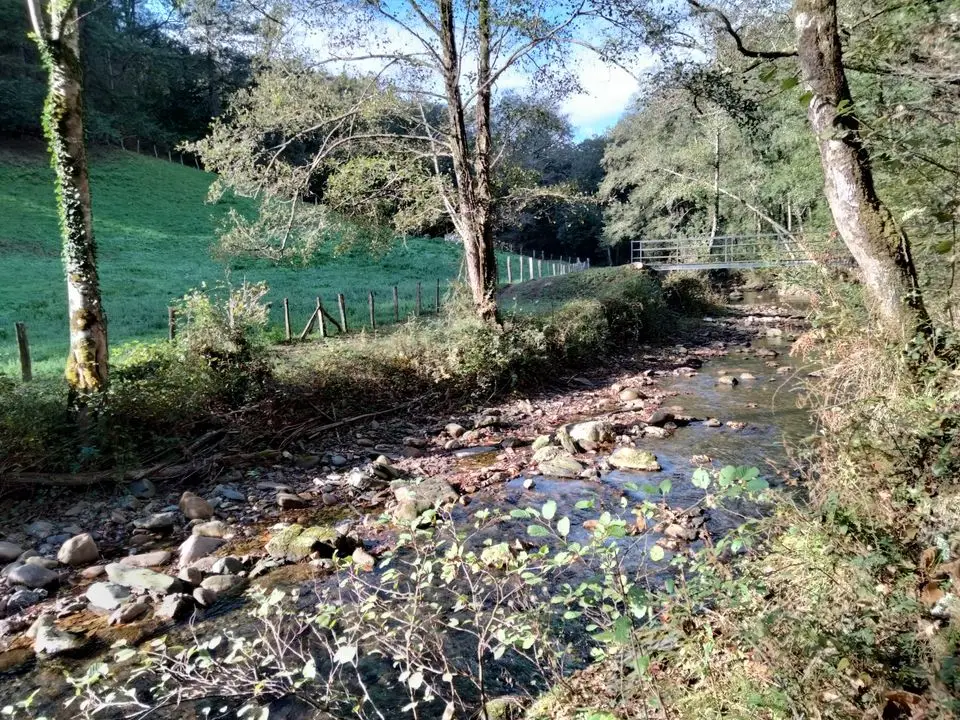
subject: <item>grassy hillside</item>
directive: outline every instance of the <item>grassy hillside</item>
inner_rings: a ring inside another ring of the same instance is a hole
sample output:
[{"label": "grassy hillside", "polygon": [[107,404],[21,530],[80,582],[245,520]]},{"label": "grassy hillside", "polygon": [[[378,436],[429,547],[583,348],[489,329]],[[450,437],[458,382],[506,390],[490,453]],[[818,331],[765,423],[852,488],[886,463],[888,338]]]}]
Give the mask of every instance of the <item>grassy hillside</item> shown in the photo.
[{"label": "grassy hillside", "polygon": [[[337,291],[346,294],[353,328],[367,321],[367,291],[377,293],[379,322],[389,322],[393,315],[391,287],[399,285],[404,314],[412,311],[416,282],[424,282],[424,307],[433,307],[437,279],[446,282],[459,273],[460,249],[455,245],[438,240],[414,239],[399,244],[383,258],[360,254],[341,257],[324,256],[310,267],[277,267],[262,261],[246,259],[226,265],[213,259],[210,252],[219,220],[229,208],[229,201],[210,206],[204,202],[212,176],[194,169],[135,154],[117,151],[94,154],[90,170],[104,303],[108,316],[111,344],[163,336],[166,326],[166,306],[192,288],[225,280],[228,271],[233,282],[266,280],[273,303],[272,324],[282,324],[281,299],[289,296],[295,331],[299,333],[319,294],[332,307]],[[36,373],[60,373],[67,346],[66,304],[51,172],[41,148],[29,152],[0,149],[0,372],[17,373],[14,322],[23,320],[28,326]]]}]

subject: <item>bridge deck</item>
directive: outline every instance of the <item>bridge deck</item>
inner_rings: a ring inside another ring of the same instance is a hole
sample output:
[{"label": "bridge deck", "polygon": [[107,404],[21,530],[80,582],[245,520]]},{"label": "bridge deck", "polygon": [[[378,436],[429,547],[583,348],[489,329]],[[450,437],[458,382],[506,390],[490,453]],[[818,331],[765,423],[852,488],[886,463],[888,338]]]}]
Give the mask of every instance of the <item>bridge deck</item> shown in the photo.
[{"label": "bridge deck", "polygon": [[728,269],[746,269],[784,267],[818,264],[831,264],[851,258],[846,248],[833,236],[796,235],[784,233],[770,234],[678,237],[635,240],[631,242],[631,262],[660,271]]}]

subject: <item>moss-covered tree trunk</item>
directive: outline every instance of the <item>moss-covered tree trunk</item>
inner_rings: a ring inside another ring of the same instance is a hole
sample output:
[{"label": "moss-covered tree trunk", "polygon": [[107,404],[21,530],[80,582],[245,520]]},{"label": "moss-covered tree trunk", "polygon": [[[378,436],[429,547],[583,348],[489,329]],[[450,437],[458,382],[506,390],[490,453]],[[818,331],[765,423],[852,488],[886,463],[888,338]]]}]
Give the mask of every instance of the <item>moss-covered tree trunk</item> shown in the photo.
[{"label": "moss-covered tree trunk", "polygon": [[885,332],[895,339],[931,333],[930,321],[923,302],[908,239],[876,192],[869,155],[863,143],[842,60],[841,40],[838,32],[836,0],[795,0],[794,15],[800,65],[804,81],[812,95],[807,115],[817,139],[825,178],[825,192],[837,229],[860,268]]},{"label": "moss-covered tree trunk", "polygon": [[82,103],[82,79],[79,58],[79,21],[76,3],[68,0],[50,0],[42,6],[38,0],[27,0],[36,40],[48,71],[48,92],[44,112],[43,123],[54,168],[67,287],[70,345],[65,374],[74,402],[83,405],[90,397],[105,391],[108,379],[108,348],[106,318],[102,307],[93,231],[88,169],[84,138]]}]

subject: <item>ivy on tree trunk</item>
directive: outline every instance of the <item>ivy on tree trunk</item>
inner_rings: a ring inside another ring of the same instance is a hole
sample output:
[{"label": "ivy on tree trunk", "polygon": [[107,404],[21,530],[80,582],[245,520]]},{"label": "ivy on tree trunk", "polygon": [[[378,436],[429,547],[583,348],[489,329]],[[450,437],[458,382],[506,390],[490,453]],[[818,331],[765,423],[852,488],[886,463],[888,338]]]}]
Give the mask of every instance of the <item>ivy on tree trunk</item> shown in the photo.
[{"label": "ivy on tree trunk", "polygon": [[108,381],[108,348],[106,318],[102,307],[93,230],[88,168],[84,138],[82,102],[82,77],[79,56],[79,19],[76,3],[65,0],[51,0],[43,7],[38,0],[27,0],[36,41],[48,73],[48,90],[43,117],[43,124],[54,170],[67,289],[70,338],[70,348],[65,372],[73,403],[84,406],[89,398],[104,391]]}]

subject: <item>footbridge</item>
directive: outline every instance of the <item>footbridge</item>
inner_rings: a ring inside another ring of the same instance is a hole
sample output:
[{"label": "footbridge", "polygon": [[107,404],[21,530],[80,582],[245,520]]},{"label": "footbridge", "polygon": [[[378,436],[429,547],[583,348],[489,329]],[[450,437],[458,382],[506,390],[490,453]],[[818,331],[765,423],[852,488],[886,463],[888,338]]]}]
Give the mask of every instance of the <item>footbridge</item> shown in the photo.
[{"label": "footbridge", "polygon": [[769,233],[749,235],[697,236],[633,240],[631,244],[631,262],[660,271],[763,268],[823,264],[845,264],[851,262],[852,258],[840,239],[832,234],[811,235],[805,234]]}]

